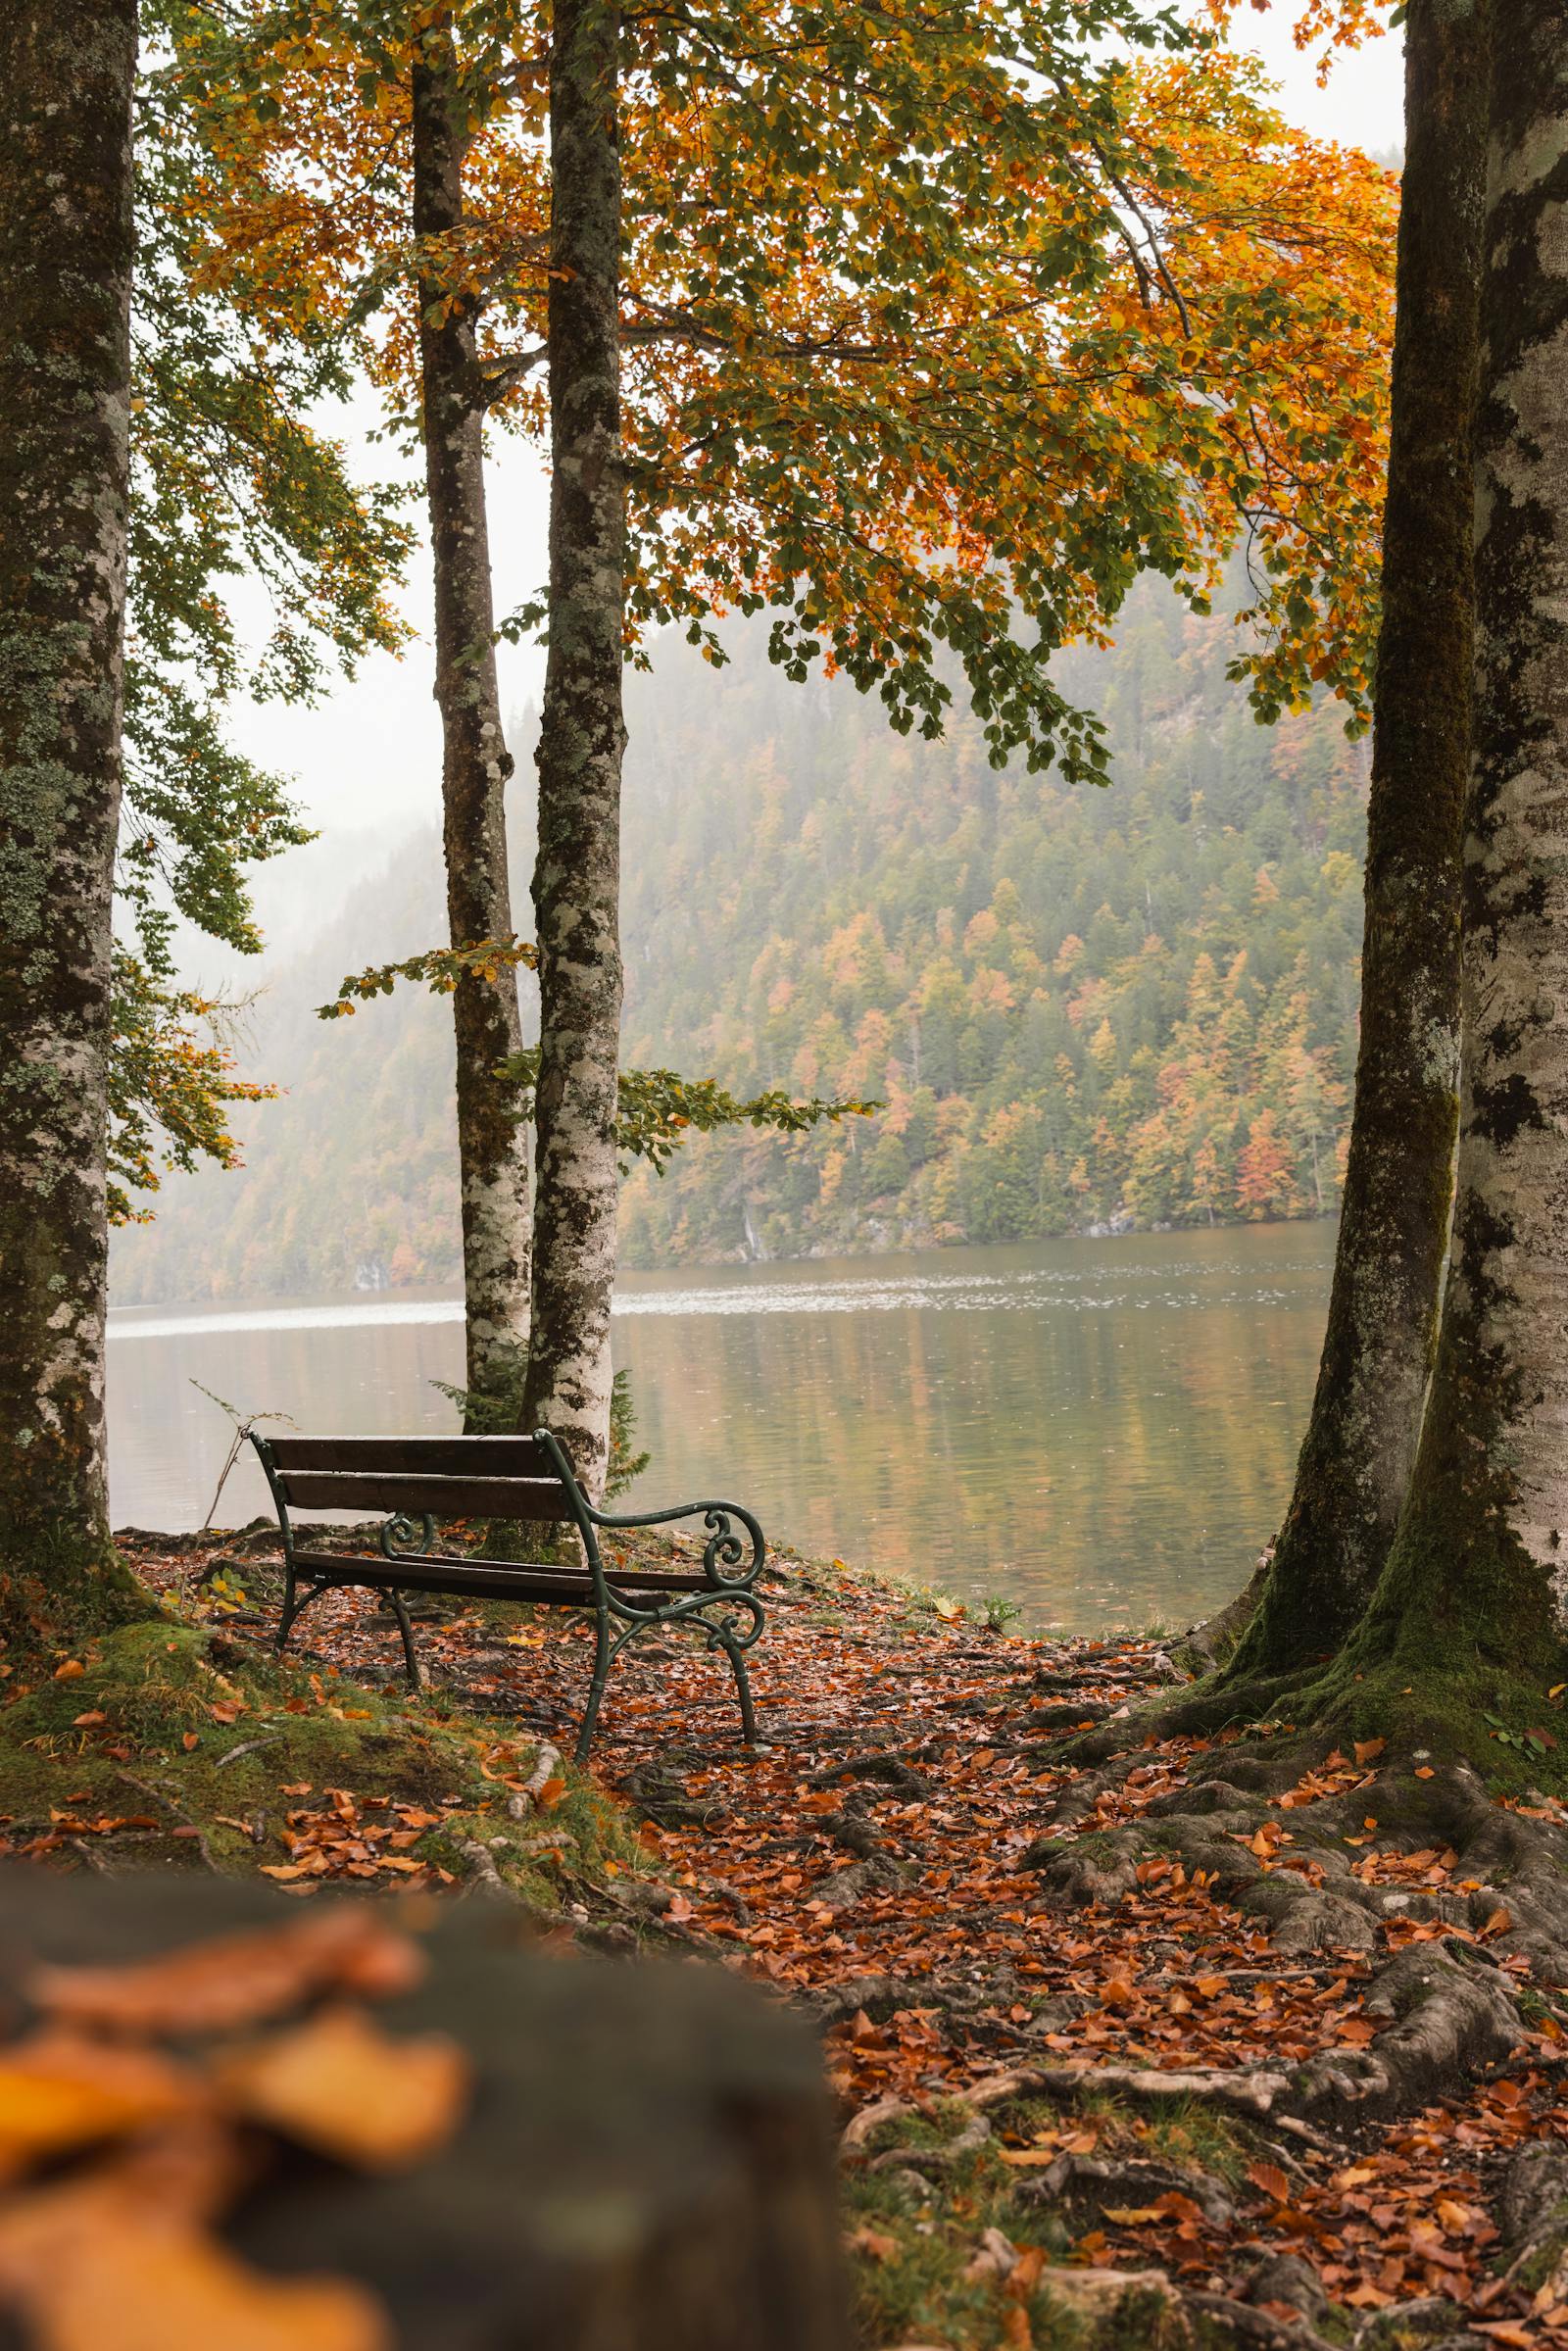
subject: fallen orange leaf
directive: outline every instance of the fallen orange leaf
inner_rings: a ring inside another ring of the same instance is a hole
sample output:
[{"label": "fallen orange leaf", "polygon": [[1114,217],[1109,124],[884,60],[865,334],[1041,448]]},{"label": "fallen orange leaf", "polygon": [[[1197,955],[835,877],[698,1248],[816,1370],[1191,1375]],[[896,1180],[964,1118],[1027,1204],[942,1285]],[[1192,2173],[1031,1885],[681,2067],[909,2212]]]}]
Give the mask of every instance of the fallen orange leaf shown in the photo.
[{"label": "fallen orange leaf", "polygon": [[455,2043],[440,2035],[395,2040],[357,2010],[339,2008],[229,2059],[219,2071],[221,2086],[246,2115],[319,2152],[368,2170],[395,2170],[419,2161],[452,2134],[471,2085],[468,2062]]},{"label": "fallen orange leaf", "polygon": [[210,2236],[180,2220],[164,2221],[156,2209],[115,2183],[92,2180],[13,2202],[0,2224],[0,2285],[27,2314],[40,2351],[391,2351],[393,2336],[383,2314],[366,2289],[344,2279],[276,2279],[250,2269]]},{"label": "fallen orange leaf", "polygon": [[170,2061],[152,2053],[103,2046],[67,2033],[47,2033],[0,2053],[0,2175],[14,2174],[37,2160],[118,2136],[194,2107],[201,2100],[197,2085]]},{"label": "fallen orange leaf", "polygon": [[24,1986],[28,1999],[53,2017],[90,2029],[148,2033],[196,2033],[250,2024],[287,2011],[312,1993],[329,1989],[385,1997],[411,1988],[423,1975],[425,1961],[417,1945],[368,1911],[345,1906],[270,1928],[222,1936],[125,1967],[42,1967]]}]

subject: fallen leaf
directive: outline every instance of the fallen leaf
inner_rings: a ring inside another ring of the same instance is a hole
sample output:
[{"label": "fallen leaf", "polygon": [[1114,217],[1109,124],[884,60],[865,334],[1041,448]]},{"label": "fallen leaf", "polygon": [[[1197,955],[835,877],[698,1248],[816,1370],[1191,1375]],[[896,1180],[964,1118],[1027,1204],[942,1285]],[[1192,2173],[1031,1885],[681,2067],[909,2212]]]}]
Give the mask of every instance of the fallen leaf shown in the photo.
[{"label": "fallen leaf", "polygon": [[898,2239],[892,2235],[877,2231],[864,2225],[846,2234],[845,2242],[848,2249],[864,2253],[874,2260],[884,2263],[893,2259],[898,2251]]},{"label": "fallen leaf", "polygon": [[1386,1740],[1380,1737],[1363,1742],[1355,1742],[1353,1749],[1355,1760],[1358,1766],[1362,1766],[1380,1756],[1385,1750]]},{"label": "fallen leaf", "polygon": [[51,2031],[0,2052],[0,2175],[14,2175],[37,2160],[116,2137],[190,2109],[201,2101],[199,2086],[171,2061],[153,2053],[107,2046],[71,2034]]},{"label": "fallen leaf", "polygon": [[1279,2167],[1265,2162],[1258,2162],[1250,2167],[1247,2175],[1249,2180],[1277,2205],[1289,2202],[1290,2184],[1287,2176]]},{"label": "fallen leaf", "polygon": [[400,2170],[420,2160],[451,2137],[472,2081],[467,2061],[456,2043],[440,2035],[394,2039],[356,2008],[332,2010],[223,2062],[219,2077],[221,2087],[245,2114],[318,2152],[370,2171]]},{"label": "fallen leaf", "polygon": [[82,1662],[69,1658],[56,1669],[53,1678],[57,1681],[67,1681],[84,1677],[85,1668]]},{"label": "fallen leaf", "polygon": [[13,2201],[0,2222],[0,2286],[23,2307],[44,2351],[388,2351],[394,2338],[384,2314],[364,2287],[346,2280],[273,2278],[251,2269],[212,2237],[112,2183],[90,2178],[62,2188]]},{"label": "fallen leaf", "polygon": [[97,1727],[107,1722],[107,1714],[101,1710],[88,1710],[73,1719],[73,1727]]},{"label": "fallen leaf", "polygon": [[40,1967],[24,1986],[29,1999],[50,2016],[92,2030],[152,2033],[197,2033],[247,2025],[288,2011],[314,1992],[352,1991],[368,1997],[389,1996],[411,1988],[424,1974],[425,1959],[416,1943],[368,1912],[345,1906],[282,1925],[220,1937],[123,1967]]}]

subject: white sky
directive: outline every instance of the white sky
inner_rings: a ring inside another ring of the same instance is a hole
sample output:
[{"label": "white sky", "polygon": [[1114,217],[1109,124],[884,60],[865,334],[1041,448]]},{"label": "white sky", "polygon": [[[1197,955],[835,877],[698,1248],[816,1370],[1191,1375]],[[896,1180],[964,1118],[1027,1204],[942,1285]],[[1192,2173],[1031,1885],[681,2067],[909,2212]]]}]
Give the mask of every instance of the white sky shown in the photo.
[{"label": "white sky", "polygon": [[[359,678],[312,710],[257,709],[240,721],[246,749],[256,758],[290,774],[308,820],[331,833],[372,827],[392,843],[413,824],[438,820],[441,745],[430,690],[430,652],[426,633],[431,590],[426,565],[414,564],[405,607],[421,633],[399,661],[381,656],[366,663]],[[1316,51],[1303,55],[1293,46],[1290,26],[1297,10],[1288,0],[1276,0],[1266,15],[1243,18],[1236,38],[1259,55],[1280,86],[1286,116],[1316,134],[1385,153],[1402,146],[1402,59],[1396,34],[1337,60],[1326,89],[1316,86]],[[504,434],[497,436],[489,483],[492,549],[498,618],[542,585],[546,569],[546,485],[538,456]],[[318,860],[333,854],[328,837],[289,856],[260,877],[263,917],[278,944],[287,930],[288,872],[299,859]],[[500,648],[503,711],[541,690],[543,656],[532,649]],[[384,445],[367,452],[368,470],[388,455]]]}]

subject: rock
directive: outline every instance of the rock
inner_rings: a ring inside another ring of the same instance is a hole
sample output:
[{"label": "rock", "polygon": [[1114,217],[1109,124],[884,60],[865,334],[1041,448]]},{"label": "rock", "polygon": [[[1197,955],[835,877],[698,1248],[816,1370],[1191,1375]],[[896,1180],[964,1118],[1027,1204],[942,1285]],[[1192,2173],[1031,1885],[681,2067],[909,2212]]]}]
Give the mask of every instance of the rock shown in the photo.
[{"label": "rock", "polygon": [[1329,2311],[1329,2298],[1315,2270],[1301,2257],[1282,2253],[1262,2262],[1248,2283],[1247,2296],[1252,2304],[1279,2303],[1298,2311],[1315,2326]]},{"label": "rock", "polygon": [[1157,2346],[1179,2344],[1188,2338],[1179,2296],[1162,2270],[1122,2270],[1054,2267],[1043,2272],[1039,2288],[1064,2307],[1081,2330],[1081,2351],[1098,2351],[1099,2346],[1138,2345],[1140,2351],[1157,2351]]},{"label": "rock", "polygon": [[1513,2249],[1525,2245],[1558,2216],[1558,2208],[1568,2201],[1568,2147],[1559,2142],[1542,2140],[1524,2147],[1509,2162],[1498,2200],[1498,2218],[1505,2245]]}]

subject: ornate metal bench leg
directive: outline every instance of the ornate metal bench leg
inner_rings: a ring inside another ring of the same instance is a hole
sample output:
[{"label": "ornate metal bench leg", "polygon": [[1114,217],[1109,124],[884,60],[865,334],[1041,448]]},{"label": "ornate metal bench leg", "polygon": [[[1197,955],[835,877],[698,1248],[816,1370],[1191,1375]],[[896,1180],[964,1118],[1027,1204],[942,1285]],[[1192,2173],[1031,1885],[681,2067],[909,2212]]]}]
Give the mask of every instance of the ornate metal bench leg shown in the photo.
[{"label": "ornate metal bench leg", "polygon": [[730,1641],[723,1641],[736,1681],[742,1717],[744,1741],[751,1747],[758,1744],[754,1706],[745,1658],[739,1646]]},{"label": "ornate metal bench leg", "polygon": [[585,1764],[598,1717],[608,1676],[611,1650],[609,1625],[602,1613],[597,1622],[596,1652],[591,1687],[574,1753],[574,1760],[579,1767]]},{"label": "ornate metal bench leg", "polygon": [[394,1590],[383,1593],[383,1604],[395,1614],[401,1635],[406,1663],[406,1674],[409,1687],[416,1690],[421,1688],[421,1676],[414,1641],[412,1626],[402,1594]]},{"label": "ornate metal bench leg", "polygon": [[291,1575],[287,1583],[274,1647],[276,1654],[281,1655],[284,1651],[290,1631],[300,1611],[301,1603],[297,1601],[293,1580]]}]

